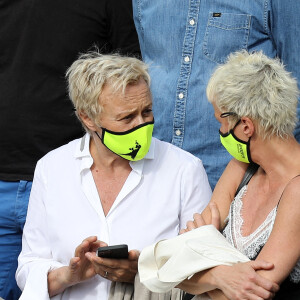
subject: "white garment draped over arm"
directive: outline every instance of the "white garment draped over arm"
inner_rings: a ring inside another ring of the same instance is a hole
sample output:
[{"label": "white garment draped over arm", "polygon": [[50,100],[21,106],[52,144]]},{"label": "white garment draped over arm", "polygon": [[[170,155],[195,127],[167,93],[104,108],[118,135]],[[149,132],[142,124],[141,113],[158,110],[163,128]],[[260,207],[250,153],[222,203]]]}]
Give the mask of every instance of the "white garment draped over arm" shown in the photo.
[{"label": "white garment draped over arm", "polygon": [[138,265],[140,280],[145,286],[153,292],[158,292],[160,293],[169,291],[185,279],[189,278],[198,272],[220,265],[231,265],[235,263],[250,261],[247,257],[234,248],[213,225],[207,225],[167,240],[163,240],[157,243],[147,247],[141,252]]}]

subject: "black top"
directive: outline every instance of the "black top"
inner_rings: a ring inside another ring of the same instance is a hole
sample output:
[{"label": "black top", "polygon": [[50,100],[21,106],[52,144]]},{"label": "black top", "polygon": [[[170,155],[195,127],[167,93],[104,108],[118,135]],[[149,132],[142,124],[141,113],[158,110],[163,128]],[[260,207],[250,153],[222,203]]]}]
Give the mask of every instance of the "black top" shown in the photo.
[{"label": "black top", "polygon": [[72,110],[72,105],[67,95],[65,75],[66,70],[78,56],[79,54],[88,50],[95,50],[94,45],[98,47],[101,53],[116,52],[140,56],[138,40],[133,21],[131,0],[1,0],[0,5],[0,134],[0,180],[12,181],[23,180],[32,180],[34,170],[37,160],[51,150],[75,138],[82,136],[83,132],[80,122],[76,118]]}]

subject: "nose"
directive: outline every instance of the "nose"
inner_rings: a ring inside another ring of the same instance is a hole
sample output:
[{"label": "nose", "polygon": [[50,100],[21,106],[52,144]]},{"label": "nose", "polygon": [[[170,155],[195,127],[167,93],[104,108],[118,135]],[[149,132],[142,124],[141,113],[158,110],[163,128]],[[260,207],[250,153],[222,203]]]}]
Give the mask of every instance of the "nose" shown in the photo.
[{"label": "nose", "polygon": [[222,134],[226,134],[227,133],[226,129],[225,131],[223,127],[222,129],[222,125],[219,130],[220,133]]},{"label": "nose", "polygon": [[147,122],[149,122],[153,120],[153,115],[152,111],[146,112],[146,114],[143,110],[142,112],[138,113],[135,118],[134,123],[134,127],[138,126]]},{"label": "nose", "polygon": [[148,121],[146,119],[142,114],[138,114],[135,121],[135,125],[133,126],[138,126]]}]

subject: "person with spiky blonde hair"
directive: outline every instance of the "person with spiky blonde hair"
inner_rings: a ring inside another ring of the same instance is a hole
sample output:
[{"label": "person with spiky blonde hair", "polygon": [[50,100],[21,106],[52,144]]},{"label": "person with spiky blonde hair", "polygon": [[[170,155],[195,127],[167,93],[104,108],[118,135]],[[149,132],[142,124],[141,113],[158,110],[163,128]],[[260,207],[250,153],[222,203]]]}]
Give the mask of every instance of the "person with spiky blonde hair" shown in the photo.
[{"label": "person with spiky blonde hair", "polygon": [[183,232],[211,223],[220,230],[230,243],[248,257],[252,261],[231,266],[221,265],[196,275],[189,280],[185,280],[179,287],[193,294],[201,294],[207,292],[212,299],[284,299],[295,300],[300,299],[300,187],[300,146],[293,134],[297,121],[297,107],[299,92],[296,81],[278,59],[272,59],[260,52],[239,51],[230,55],[225,63],[217,68],[208,82],[207,95],[213,106],[215,117],[220,124],[219,134],[221,142],[227,151],[233,156],[216,186],[209,205],[202,214],[194,214],[194,221],[189,221]]}]

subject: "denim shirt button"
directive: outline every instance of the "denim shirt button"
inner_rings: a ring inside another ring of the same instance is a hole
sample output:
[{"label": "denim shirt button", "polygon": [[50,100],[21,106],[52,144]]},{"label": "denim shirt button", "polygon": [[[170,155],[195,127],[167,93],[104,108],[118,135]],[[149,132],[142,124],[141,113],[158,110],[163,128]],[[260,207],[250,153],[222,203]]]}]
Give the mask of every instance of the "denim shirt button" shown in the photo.
[{"label": "denim shirt button", "polygon": [[182,135],[181,134],[181,129],[180,131],[179,129],[175,131],[175,134],[178,136]]},{"label": "denim shirt button", "polygon": [[195,23],[194,19],[190,19],[189,24],[193,26]]},{"label": "denim shirt button", "polygon": [[190,60],[189,56],[186,56],[184,59],[185,62],[189,62]]},{"label": "denim shirt button", "polygon": [[184,98],[184,94],[183,93],[179,93],[178,97],[180,98],[178,99],[183,99]]}]

